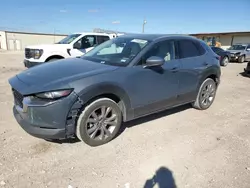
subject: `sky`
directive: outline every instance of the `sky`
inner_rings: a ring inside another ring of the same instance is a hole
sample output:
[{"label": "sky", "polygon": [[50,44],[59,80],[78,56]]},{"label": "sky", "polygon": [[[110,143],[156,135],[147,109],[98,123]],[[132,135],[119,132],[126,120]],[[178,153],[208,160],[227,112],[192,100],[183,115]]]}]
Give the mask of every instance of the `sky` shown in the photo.
[{"label": "sky", "polygon": [[250,31],[250,0],[159,0],[84,0],[44,0],[40,1],[32,0],[2,0],[0,12],[0,30],[12,30],[32,32],[59,33],[67,34],[77,32],[91,31],[95,28],[99,28],[132,33],[141,33],[144,17],[146,20],[145,29],[145,33],[175,33],[186,34],[197,33],[220,32],[243,31]]}]

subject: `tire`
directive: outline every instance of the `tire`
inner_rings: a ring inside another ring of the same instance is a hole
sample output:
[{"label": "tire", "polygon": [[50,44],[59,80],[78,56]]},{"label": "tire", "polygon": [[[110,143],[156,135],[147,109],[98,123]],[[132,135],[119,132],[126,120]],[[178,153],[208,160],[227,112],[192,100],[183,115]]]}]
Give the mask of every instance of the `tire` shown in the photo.
[{"label": "tire", "polygon": [[[201,110],[205,110],[209,108],[212,104],[215,98],[217,89],[217,86],[214,80],[210,78],[207,78],[201,85],[197,96],[195,102],[191,105],[195,108]],[[211,91],[209,88],[210,84],[212,86]],[[207,104],[203,103],[205,102],[205,97],[207,101]]]},{"label": "tire", "polygon": [[[77,138],[86,143],[87,145],[92,146],[99,146],[107,143],[113,139],[117,134],[121,126],[122,122],[122,113],[117,103],[114,101],[108,98],[101,98],[94,101],[85,108],[80,115],[78,121],[77,120],[76,134]],[[102,113],[102,108],[103,108],[106,107],[104,113]],[[113,119],[111,122],[112,117],[116,117],[115,118],[114,122]]]},{"label": "tire", "polygon": [[227,67],[225,66],[227,66],[229,62],[229,58],[226,56],[222,59],[221,66]]},{"label": "tire", "polygon": [[238,60],[239,63],[244,63],[245,61],[245,56],[243,55],[244,56],[240,56]]}]

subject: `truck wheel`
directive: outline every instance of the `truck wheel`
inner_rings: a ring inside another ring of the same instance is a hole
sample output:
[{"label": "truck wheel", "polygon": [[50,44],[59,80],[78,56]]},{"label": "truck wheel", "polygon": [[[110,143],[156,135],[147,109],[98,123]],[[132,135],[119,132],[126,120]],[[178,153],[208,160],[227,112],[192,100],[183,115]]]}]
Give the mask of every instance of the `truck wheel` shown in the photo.
[{"label": "truck wheel", "polygon": [[244,63],[245,59],[245,58],[244,54],[243,56],[240,56],[238,60],[239,63]]},{"label": "truck wheel", "polygon": [[122,122],[122,113],[117,103],[114,101],[108,98],[101,98],[94,101],[85,108],[82,112],[77,122],[76,132],[76,136],[85,143],[90,146],[97,146],[102,145],[109,142],[110,141],[116,136],[121,126]]},{"label": "truck wheel", "polygon": [[200,110],[204,110],[209,108],[212,104],[215,98],[217,88],[216,84],[214,80],[210,78],[207,78],[201,85],[195,102],[191,105],[195,108]]}]

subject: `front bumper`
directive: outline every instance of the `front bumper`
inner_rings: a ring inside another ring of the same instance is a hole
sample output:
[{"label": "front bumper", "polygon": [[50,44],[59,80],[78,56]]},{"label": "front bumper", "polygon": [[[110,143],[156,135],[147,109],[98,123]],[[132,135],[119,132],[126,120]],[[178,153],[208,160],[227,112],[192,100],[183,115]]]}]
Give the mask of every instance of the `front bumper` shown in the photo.
[{"label": "front bumper", "polygon": [[15,118],[18,123],[26,132],[35,137],[45,139],[62,139],[66,137],[66,133],[65,128],[60,129],[58,128],[46,128],[38,127],[34,125],[27,119],[23,118],[21,114],[17,111],[16,107],[14,105],[13,109],[13,113]]},{"label": "front bumper", "polygon": [[230,60],[233,61],[237,61],[239,57],[240,56],[232,56],[232,54]]},{"label": "front bumper", "polygon": [[37,62],[31,61],[25,59],[23,62],[25,67],[29,68],[35,66],[42,64],[41,62]]},{"label": "front bumper", "polygon": [[23,107],[21,107],[16,103],[13,108],[13,113],[16,120],[21,127],[28,133],[33,136],[44,139],[63,139],[73,137],[75,133],[75,123],[68,120],[72,120],[72,112],[71,114],[72,107],[77,97],[74,92],[67,97],[51,103],[46,104],[42,104],[41,101],[39,102],[28,100],[28,103],[24,98]]}]

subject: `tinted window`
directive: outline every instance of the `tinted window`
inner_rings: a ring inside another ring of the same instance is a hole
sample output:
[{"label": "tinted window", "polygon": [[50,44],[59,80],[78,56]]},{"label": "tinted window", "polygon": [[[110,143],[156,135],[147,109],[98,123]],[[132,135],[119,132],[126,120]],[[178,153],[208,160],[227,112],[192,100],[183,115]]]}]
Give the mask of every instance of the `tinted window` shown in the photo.
[{"label": "tinted window", "polygon": [[100,44],[108,40],[109,40],[111,39],[107,36],[97,36],[97,43]]},{"label": "tinted window", "polygon": [[181,58],[186,58],[191,57],[200,56],[200,52],[196,45],[194,44],[196,43],[190,40],[181,40],[179,41],[179,45],[181,56]]},{"label": "tinted window", "polygon": [[68,36],[57,43],[58,44],[68,44],[72,42],[74,40],[82,34],[71,34],[73,35],[68,35]]},{"label": "tinted window", "polygon": [[96,38],[97,37],[88,35],[86,36],[85,36],[76,42],[76,44],[77,42],[79,47],[80,45],[80,49],[84,49],[92,47],[97,44],[96,42]]},{"label": "tinted window", "polygon": [[236,44],[234,45],[233,45],[227,50],[245,50],[246,46],[247,45]]},{"label": "tinted window", "polygon": [[92,50],[86,53],[82,58],[85,59],[95,62],[113,65],[123,66],[127,66],[141,51],[150,41],[146,40],[127,37],[118,38],[120,37],[113,39],[105,42],[99,45]]},{"label": "tinted window", "polygon": [[168,40],[167,41],[163,41],[156,44],[144,55],[143,56],[141,60],[138,64],[145,64],[147,59],[152,56],[157,56],[162,58],[166,61],[172,60],[175,59],[175,48],[174,41]]},{"label": "tinted window", "polygon": [[195,41],[194,43],[197,48],[199,52],[199,55],[202,55],[206,53],[206,51],[204,47],[202,46],[201,42]]},{"label": "tinted window", "polygon": [[212,48],[214,52],[218,52],[225,51],[223,49],[216,47],[212,47]]}]

